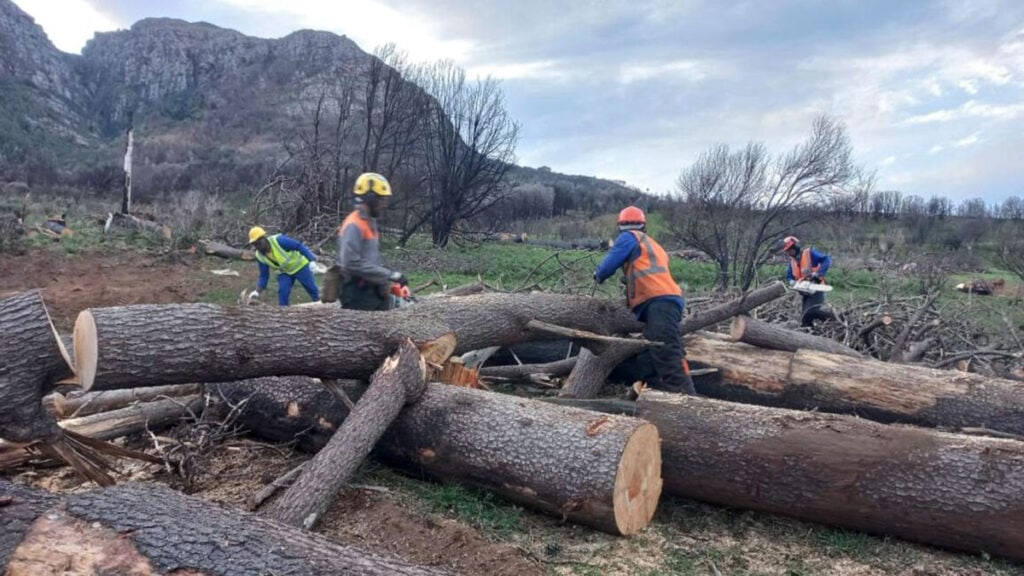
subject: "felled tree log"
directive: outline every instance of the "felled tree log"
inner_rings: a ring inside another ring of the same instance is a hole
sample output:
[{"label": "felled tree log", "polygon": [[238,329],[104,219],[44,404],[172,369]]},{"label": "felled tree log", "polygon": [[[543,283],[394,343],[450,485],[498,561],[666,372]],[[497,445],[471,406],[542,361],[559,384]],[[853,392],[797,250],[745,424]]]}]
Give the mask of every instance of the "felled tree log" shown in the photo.
[{"label": "felled tree log", "polygon": [[766,323],[748,316],[736,316],[732,322],[730,335],[733,340],[768,349],[794,351],[801,349],[816,350],[829,353],[861,357],[860,353],[836,341],[811,334],[788,329]]},{"label": "felled tree log", "polygon": [[148,233],[158,237],[164,240],[170,240],[172,237],[172,229],[168,226],[159,224],[153,221],[142,219],[132,215],[117,212],[109,213],[104,228],[104,233],[109,234],[115,229],[121,229]]},{"label": "felled tree log", "polygon": [[[79,376],[83,390],[141,387],[197,381],[218,382],[270,375],[306,375],[324,378],[367,378],[405,336],[416,342],[432,341],[447,333],[454,333],[459,343],[456,353],[539,338],[553,338],[526,329],[527,322],[539,317],[555,324],[606,334],[628,332],[641,326],[615,303],[581,296],[539,294],[483,294],[457,298],[432,300],[384,314],[328,306],[279,308],[255,307],[224,307],[210,304],[148,305],[90,309],[81,313],[76,322],[74,339]],[[242,334],[258,334],[260,338],[242,338]]]},{"label": "felled tree log", "polygon": [[205,254],[216,256],[227,259],[236,259],[250,261],[255,259],[255,252],[251,250],[245,250],[233,247],[220,242],[209,240],[199,240],[202,246]]},{"label": "felled tree log", "polygon": [[42,397],[51,391],[55,383],[73,375],[69,359],[53,327],[44,304],[38,291],[31,291],[0,301],[0,361],[2,365],[0,372],[0,437],[13,442],[56,441],[63,436],[55,420],[43,408]]},{"label": "felled tree log", "polygon": [[406,407],[378,444],[377,452],[385,461],[444,480],[453,481],[491,491],[529,507],[613,534],[630,535],[644,528],[652,518],[661,492],[658,429],[639,419],[598,414],[584,410],[566,408],[485,391],[431,384],[419,402]]},{"label": "felled tree log", "polygon": [[54,407],[58,418],[74,418],[111,411],[129,406],[136,403],[149,402],[163,398],[168,398],[194,395],[202,392],[202,384],[182,384],[145,388],[116,390],[82,393],[66,396],[54,393]]},{"label": "felled tree log", "polygon": [[321,536],[247,513],[184,495],[157,484],[132,484],[65,496],[60,498],[0,480],[0,494],[10,498],[0,517],[5,537],[0,539],[0,568],[12,575],[53,576],[104,574],[129,574],[141,576],[164,574],[200,574],[230,576],[249,574],[286,574],[296,576],[316,576],[330,574],[421,576],[447,574],[332,542]]},{"label": "felled tree log", "polygon": [[366,392],[358,401],[338,431],[315,457],[306,464],[296,480],[267,511],[268,516],[283,523],[308,529],[315,525],[332,503],[336,494],[351,477],[387,428],[395,419],[404,405],[419,398],[424,391],[427,368],[425,360],[410,340],[401,344],[395,355],[387,359],[374,375]]},{"label": "felled tree log", "polygon": [[523,379],[527,379],[533,374],[541,374],[554,377],[569,375],[577,361],[577,357],[542,364],[529,364],[498,366],[490,366],[481,368],[479,373],[481,377],[488,378]]},{"label": "felled tree log", "polygon": [[750,406],[646,391],[637,402],[637,415],[655,424],[663,436],[665,489],[671,494],[735,507],[748,508],[956,549],[1024,560],[1024,444],[1017,441],[950,434],[916,428],[885,425],[850,417]]},{"label": "felled tree log", "polygon": [[681,334],[687,334],[713,326],[740,314],[744,314],[758,307],[781,297],[786,294],[784,284],[780,282],[773,282],[747,293],[733,300],[693,315],[683,319],[681,326]]},{"label": "felled tree log", "polygon": [[895,422],[937,427],[982,427],[1014,434],[1024,434],[1024,388],[1014,381],[955,371],[941,370],[913,365],[898,365],[865,358],[857,358],[805,350],[794,353],[768,350],[704,337],[688,338],[687,347],[689,358],[720,368],[722,376],[722,384],[702,387],[699,393],[722,399],[791,408],[857,415],[881,422]]}]

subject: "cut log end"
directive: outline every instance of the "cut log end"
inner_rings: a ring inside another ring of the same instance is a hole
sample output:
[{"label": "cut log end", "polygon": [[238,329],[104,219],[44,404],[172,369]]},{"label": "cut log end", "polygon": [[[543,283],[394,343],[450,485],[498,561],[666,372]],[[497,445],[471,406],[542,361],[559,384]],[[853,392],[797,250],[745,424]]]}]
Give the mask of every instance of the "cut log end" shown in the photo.
[{"label": "cut log end", "polygon": [[97,361],[98,355],[96,323],[90,310],[84,310],[78,316],[75,323],[73,339],[76,364],[75,368],[78,375],[80,385],[84,391],[89,391],[93,384],[97,370]]},{"label": "cut log end", "polygon": [[416,344],[423,358],[428,364],[441,365],[454,353],[457,345],[457,339],[454,332],[448,332],[435,339],[429,341]]},{"label": "cut log end", "polygon": [[631,535],[644,529],[652,520],[657,508],[662,489],[660,440],[657,428],[650,424],[643,424],[633,432],[625,446],[616,475],[613,500],[615,517],[617,528],[622,535]]},{"label": "cut log end", "polygon": [[741,315],[742,316],[735,316],[732,320],[730,328],[730,339],[734,341],[741,341],[744,332],[746,328],[746,324],[745,317]]}]

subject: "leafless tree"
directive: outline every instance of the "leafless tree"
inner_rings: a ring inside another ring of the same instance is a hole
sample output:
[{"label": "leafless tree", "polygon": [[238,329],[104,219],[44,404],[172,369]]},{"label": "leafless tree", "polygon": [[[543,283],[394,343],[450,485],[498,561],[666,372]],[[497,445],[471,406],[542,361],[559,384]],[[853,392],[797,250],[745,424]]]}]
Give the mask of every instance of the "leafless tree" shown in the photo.
[{"label": "leafless tree", "polygon": [[422,216],[422,222],[429,222],[434,246],[443,247],[447,245],[458,222],[474,216],[498,201],[504,193],[504,178],[515,159],[514,153],[519,127],[508,114],[498,82],[490,78],[467,81],[465,71],[448,61],[442,61],[427,68],[422,78],[424,88],[434,99],[428,118],[429,134],[424,143],[422,158],[430,209]]},{"label": "leafless tree", "polygon": [[718,145],[704,154],[678,178],[678,193],[686,201],[672,220],[672,229],[681,240],[707,253],[718,265],[718,285],[723,288],[734,284],[746,290],[753,283],[760,265],[766,261],[776,240],[790,230],[812,219],[811,211],[822,208],[830,197],[849,192],[859,184],[861,190],[869,189],[873,178],[856,170],[851,159],[851,148],[844,125],[823,115],[814,121],[810,137],[788,153],[772,159],[763,144],[750,143],[742,150],[732,153],[726,145]]}]

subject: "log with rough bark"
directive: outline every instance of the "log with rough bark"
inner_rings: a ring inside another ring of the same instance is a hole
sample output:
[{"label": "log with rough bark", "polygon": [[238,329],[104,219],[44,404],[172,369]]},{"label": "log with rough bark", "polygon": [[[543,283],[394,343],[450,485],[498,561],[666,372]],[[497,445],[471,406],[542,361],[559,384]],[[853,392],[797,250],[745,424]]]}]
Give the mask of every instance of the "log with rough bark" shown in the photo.
[{"label": "log with rough bark", "polygon": [[730,319],[735,316],[747,313],[760,306],[784,296],[786,292],[784,283],[778,282],[773,282],[746,293],[740,297],[707,310],[690,316],[684,319],[681,325],[681,334],[686,334],[707,328]]},{"label": "log with rough bark", "polygon": [[[484,294],[455,298],[433,299],[402,309],[384,313],[342,309],[334,306],[276,308],[262,307],[226,307],[208,304],[148,305],[90,309],[81,313],[76,322],[74,339],[78,372],[84,390],[140,387],[201,381],[217,382],[271,375],[305,375],[326,378],[367,378],[405,336],[419,343],[453,332],[459,341],[456,353],[546,337],[526,328],[528,322],[538,318],[562,326],[606,334],[636,331],[641,325],[615,302],[578,296],[538,293],[534,294]],[[240,334],[258,334],[260,338],[241,338]]]},{"label": "log with rough bark", "polygon": [[227,259],[236,259],[250,261],[255,259],[255,252],[252,250],[247,250],[236,248],[220,242],[209,240],[199,240],[202,246],[205,254],[216,256]]},{"label": "log with rough bark", "polygon": [[288,489],[266,512],[268,516],[283,523],[308,529],[315,525],[332,503],[336,494],[351,477],[387,428],[395,420],[403,406],[418,399],[424,391],[428,365],[411,341],[406,340],[399,347],[395,355],[387,359],[374,375],[368,389],[356,403],[338,431],[315,457],[306,464],[296,480]]},{"label": "log with rough bark", "polygon": [[646,391],[637,402],[637,415],[655,424],[663,436],[665,490],[671,494],[730,506],[753,509],[951,548],[1024,560],[1024,444],[1017,441],[949,434],[919,428],[885,425],[851,417],[752,406]]},{"label": "log with rough bark", "polygon": [[69,418],[75,418],[114,410],[143,402],[149,402],[160,399],[194,395],[202,392],[203,386],[199,384],[182,384],[145,388],[76,393],[66,396],[57,393],[53,394],[53,402],[57,417],[62,419]]},{"label": "log with rough bark", "polygon": [[375,576],[423,576],[448,574],[436,569],[411,565],[405,562],[330,541],[324,537],[250,514],[184,495],[159,485],[130,484],[60,497],[0,480],[0,495],[8,499],[0,511],[0,524],[4,529],[4,537],[0,539],[0,570],[9,575],[58,576],[105,574],[131,574],[135,576],[156,576],[160,574],[239,576],[253,574],[286,574],[294,576],[316,576],[332,574]]},{"label": "log with rough bark", "polygon": [[377,445],[377,453],[388,462],[441,479],[489,490],[532,508],[614,534],[630,535],[646,527],[653,515],[661,492],[658,429],[639,419],[599,414],[478,390],[430,384],[420,401],[406,408]]},{"label": "log with rough bark", "polygon": [[732,340],[741,342],[767,349],[793,351],[800,349],[816,350],[829,353],[861,357],[860,353],[836,341],[804,332],[791,330],[764,322],[750,317],[741,315],[733,318],[730,335]]},{"label": "log with rough bark", "polygon": [[10,441],[27,443],[39,440],[58,442],[62,434],[54,419],[43,407],[42,397],[52,391],[55,383],[73,375],[69,358],[54,328],[39,292],[31,291],[0,301],[0,363],[0,437]]},{"label": "log with rough bark", "polygon": [[481,368],[479,373],[482,378],[520,379],[527,379],[533,374],[541,374],[553,377],[568,376],[577,362],[577,356],[570,358],[542,364],[530,364],[491,366]]},{"label": "log with rough bark", "polygon": [[895,422],[937,427],[982,427],[1014,434],[1024,434],[1024,389],[1018,382],[974,374],[909,365],[898,365],[866,358],[856,358],[807,350],[794,353],[768,350],[706,337],[692,337],[686,342],[689,358],[720,368],[723,382],[698,389],[701,394],[728,400],[801,409],[858,415],[881,422]]},{"label": "log with rough bark", "polygon": [[168,226],[159,224],[153,221],[142,219],[132,215],[115,212],[109,213],[104,226],[104,233],[108,234],[118,229],[149,233],[164,240],[170,240],[172,237],[172,229]]}]

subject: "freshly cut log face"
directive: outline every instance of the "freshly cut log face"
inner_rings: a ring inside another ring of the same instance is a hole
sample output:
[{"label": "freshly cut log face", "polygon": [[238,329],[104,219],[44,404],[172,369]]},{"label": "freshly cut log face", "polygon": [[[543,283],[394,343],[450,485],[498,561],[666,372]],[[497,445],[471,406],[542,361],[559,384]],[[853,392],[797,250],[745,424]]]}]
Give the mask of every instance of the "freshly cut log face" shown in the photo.
[{"label": "freshly cut log face", "polygon": [[0,519],[7,530],[0,540],[0,569],[13,576],[84,576],[98,574],[130,574],[134,576],[181,575],[245,576],[259,574],[287,574],[291,576],[353,575],[376,576],[439,576],[448,572],[414,565],[333,542],[321,536],[260,517],[187,496],[160,485],[130,484],[65,496],[60,498],[0,480],[0,494],[11,498]]},{"label": "freshly cut log face", "polygon": [[661,458],[657,428],[642,420],[569,408],[478,390],[431,384],[418,402],[406,408],[377,445],[377,453],[388,462],[444,480],[453,481],[495,492],[530,507],[614,534],[629,535],[642,530],[652,520],[661,492]]},{"label": "freshly cut log face", "polygon": [[539,336],[525,327],[538,317],[558,325],[605,334],[627,332],[641,326],[617,303],[585,297],[542,293],[538,294],[485,294],[428,300],[407,308],[382,314],[326,306],[277,308],[265,307],[226,307],[207,304],[149,305],[89,309],[77,317],[74,339],[81,384],[84,390],[126,388],[193,382],[233,381],[252,377],[302,375],[324,378],[367,378],[406,336],[419,344],[453,333],[459,343],[455,353],[535,339]]},{"label": "freshly cut log face", "polygon": [[853,417],[754,406],[648,391],[637,400],[637,415],[655,424],[662,435],[665,489],[671,494],[735,507],[748,508],[956,549],[1024,560],[1024,443],[1014,440],[965,436],[912,427],[885,425]]}]

